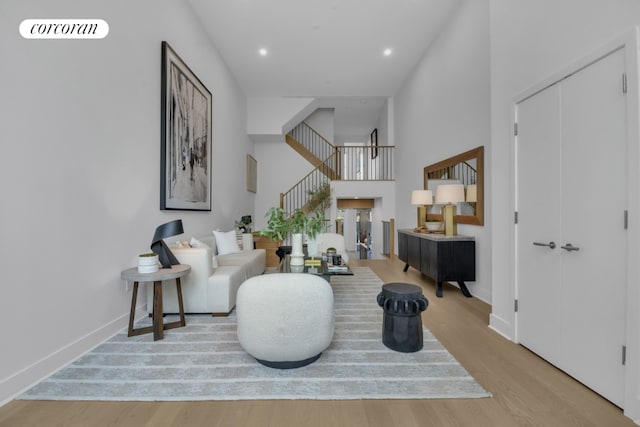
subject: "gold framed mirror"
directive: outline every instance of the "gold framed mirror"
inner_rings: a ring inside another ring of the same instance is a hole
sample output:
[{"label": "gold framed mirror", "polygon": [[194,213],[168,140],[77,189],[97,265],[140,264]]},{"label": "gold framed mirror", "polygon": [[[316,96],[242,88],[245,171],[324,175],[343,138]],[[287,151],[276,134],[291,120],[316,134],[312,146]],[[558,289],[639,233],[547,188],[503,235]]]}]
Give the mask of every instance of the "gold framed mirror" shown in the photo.
[{"label": "gold framed mirror", "polygon": [[[484,145],[430,165],[424,168],[424,189],[431,190],[435,196],[438,185],[447,184],[463,184],[465,189],[465,201],[458,203],[457,214],[455,218],[457,223],[477,225],[484,225]],[[428,207],[427,220],[442,220],[439,205],[432,205]]]}]

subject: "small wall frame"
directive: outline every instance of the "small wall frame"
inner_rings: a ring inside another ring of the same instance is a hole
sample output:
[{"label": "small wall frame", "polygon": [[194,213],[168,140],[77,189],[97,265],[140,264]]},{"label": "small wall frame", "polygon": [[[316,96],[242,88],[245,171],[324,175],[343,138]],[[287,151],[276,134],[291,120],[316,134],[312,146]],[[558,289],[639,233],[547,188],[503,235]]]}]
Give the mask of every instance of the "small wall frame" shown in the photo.
[{"label": "small wall frame", "polygon": [[251,156],[252,155],[247,154],[246,159],[246,187],[248,191],[255,193],[257,192],[257,163],[256,159]]}]

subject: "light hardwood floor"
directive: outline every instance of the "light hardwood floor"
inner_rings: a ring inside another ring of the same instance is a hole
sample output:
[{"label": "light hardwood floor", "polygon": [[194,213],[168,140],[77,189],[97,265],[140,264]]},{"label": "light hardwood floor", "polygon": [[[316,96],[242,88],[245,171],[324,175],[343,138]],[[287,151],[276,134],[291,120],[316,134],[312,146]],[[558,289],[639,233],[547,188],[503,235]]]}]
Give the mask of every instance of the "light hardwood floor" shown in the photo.
[{"label": "light hardwood floor", "polygon": [[436,298],[434,284],[411,268],[406,274],[402,272],[404,264],[399,261],[381,260],[362,261],[354,260],[351,265],[368,265],[386,282],[402,281],[421,285],[431,305],[422,315],[423,322],[454,356],[494,397],[485,399],[314,401],[163,402],[159,403],[117,402],[62,402],[12,401],[0,409],[0,426],[136,426],[346,426],[350,427],[367,426],[589,426],[597,427],[634,426],[621,410],[524,348],[510,342],[488,328],[490,306],[474,298],[464,298],[457,288],[445,286],[443,299]]}]

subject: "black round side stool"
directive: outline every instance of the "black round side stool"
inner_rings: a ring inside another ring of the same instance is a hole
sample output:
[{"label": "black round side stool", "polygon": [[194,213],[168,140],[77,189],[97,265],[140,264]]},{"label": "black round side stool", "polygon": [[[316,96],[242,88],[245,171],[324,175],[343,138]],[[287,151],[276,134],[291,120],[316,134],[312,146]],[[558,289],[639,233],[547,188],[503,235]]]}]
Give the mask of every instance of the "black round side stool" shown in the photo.
[{"label": "black round side stool", "polygon": [[382,290],[377,297],[378,305],[383,308],[384,313],[382,333],[382,342],[390,349],[401,352],[415,352],[421,350],[423,346],[423,329],[421,319],[421,312],[426,310],[428,303],[419,286],[406,283],[390,283],[382,286]]}]

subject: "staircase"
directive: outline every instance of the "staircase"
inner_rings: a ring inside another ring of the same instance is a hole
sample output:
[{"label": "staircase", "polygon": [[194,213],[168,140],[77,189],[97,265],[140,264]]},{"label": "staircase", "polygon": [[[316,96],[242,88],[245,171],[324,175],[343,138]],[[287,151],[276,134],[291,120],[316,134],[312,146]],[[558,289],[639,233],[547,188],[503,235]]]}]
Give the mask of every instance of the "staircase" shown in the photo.
[{"label": "staircase", "polygon": [[316,167],[288,191],[280,194],[280,206],[290,213],[299,208],[307,212],[314,210],[314,195],[329,188],[331,181],[386,181],[393,180],[393,146],[336,146],[328,141],[306,123],[302,121],[285,136],[286,143],[312,164]]}]

